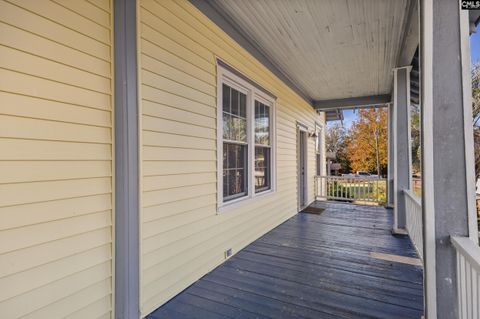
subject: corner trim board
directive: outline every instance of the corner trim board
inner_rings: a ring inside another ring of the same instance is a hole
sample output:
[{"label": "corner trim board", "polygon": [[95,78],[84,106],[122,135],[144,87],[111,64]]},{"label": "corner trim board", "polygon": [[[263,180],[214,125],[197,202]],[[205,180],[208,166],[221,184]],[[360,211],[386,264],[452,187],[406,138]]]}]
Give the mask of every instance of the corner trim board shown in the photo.
[{"label": "corner trim board", "polygon": [[113,5],[114,19],[114,84],[115,158],[115,256],[114,277],[115,301],[114,310],[116,319],[123,319],[140,318],[139,256],[139,130],[138,121],[139,117],[137,63],[137,0],[115,0]]}]

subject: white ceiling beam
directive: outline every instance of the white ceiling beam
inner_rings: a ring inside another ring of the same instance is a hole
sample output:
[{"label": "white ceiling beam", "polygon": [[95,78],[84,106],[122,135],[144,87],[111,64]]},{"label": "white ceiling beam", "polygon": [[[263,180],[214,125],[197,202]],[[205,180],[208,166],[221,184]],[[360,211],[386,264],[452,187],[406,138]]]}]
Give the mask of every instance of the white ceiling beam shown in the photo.
[{"label": "white ceiling beam", "polygon": [[406,10],[407,17],[405,21],[403,37],[402,44],[399,54],[397,62],[397,66],[403,66],[410,65],[413,57],[417,48],[419,44],[419,24],[418,5],[417,1],[409,1],[407,4],[407,12]]},{"label": "white ceiling beam", "polygon": [[315,109],[323,111],[327,110],[338,109],[344,109],[355,108],[366,107],[370,106],[383,105],[391,101],[391,97],[388,93],[387,95],[381,95],[367,96],[347,98],[343,99],[325,100],[318,100],[314,101],[313,105]]}]

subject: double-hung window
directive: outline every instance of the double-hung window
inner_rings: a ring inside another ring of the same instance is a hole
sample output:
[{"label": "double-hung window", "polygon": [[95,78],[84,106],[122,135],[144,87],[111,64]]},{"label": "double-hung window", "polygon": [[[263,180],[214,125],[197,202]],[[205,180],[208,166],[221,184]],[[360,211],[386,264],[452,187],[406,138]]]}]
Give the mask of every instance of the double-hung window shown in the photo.
[{"label": "double-hung window", "polygon": [[274,138],[273,133],[274,121],[274,98],[244,78],[219,66],[218,95],[218,126],[219,130],[218,137],[219,159],[218,163],[219,179],[219,207],[241,201],[253,198],[257,195],[273,191],[274,185]]},{"label": "double-hung window", "polygon": [[270,106],[259,101],[255,100],[254,110],[255,114],[255,132],[254,136],[255,144],[255,191],[256,193],[270,189],[271,181],[271,145],[270,141],[271,137],[270,130],[271,123],[270,110]]},{"label": "double-hung window", "polygon": [[222,84],[222,94],[223,146],[223,197],[225,201],[248,195],[248,159],[247,116],[247,95],[226,84]]}]

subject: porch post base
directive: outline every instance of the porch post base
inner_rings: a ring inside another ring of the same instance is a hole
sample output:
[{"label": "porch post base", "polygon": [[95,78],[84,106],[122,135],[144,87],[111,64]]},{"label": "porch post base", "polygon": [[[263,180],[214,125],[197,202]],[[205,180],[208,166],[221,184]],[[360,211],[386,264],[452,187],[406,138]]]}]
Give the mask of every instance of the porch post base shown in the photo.
[{"label": "porch post base", "polygon": [[392,230],[392,234],[395,235],[408,236],[408,231],[405,229],[397,228],[393,228]]}]

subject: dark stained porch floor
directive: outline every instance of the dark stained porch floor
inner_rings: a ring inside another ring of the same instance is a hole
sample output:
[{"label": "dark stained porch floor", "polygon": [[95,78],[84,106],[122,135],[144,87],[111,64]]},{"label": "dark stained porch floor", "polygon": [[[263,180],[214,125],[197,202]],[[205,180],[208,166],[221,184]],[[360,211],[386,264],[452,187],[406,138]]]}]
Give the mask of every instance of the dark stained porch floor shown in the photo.
[{"label": "dark stained porch floor", "polygon": [[387,261],[371,257],[371,252],[412,257],[417,257],[414,248],[408,237],[395,237],[391,235],[392,221],[392,212],[382,207],[357,205],[328,202],[317,202],[313,204],[326,210],[320,215],[300,213],[261,237],[148,316],[148,319],[175,319],[264,318],[280,319],[295,318],[310,318],[314,319],[331,318],[420,318],[423,312],[422,271],[421,267],[403,263]]}]

